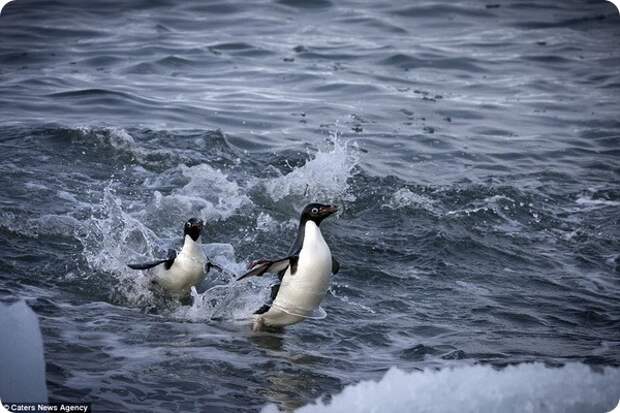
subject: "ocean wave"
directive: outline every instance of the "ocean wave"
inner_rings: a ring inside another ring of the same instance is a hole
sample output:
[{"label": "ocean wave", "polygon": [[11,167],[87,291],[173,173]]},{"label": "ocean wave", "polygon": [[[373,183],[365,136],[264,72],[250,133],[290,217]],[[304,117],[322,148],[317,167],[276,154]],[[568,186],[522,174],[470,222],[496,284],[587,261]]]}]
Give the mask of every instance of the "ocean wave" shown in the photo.
[{"label": "ocean wave", "polygon": [[620,201],[616,201],[603,199],[595,199],[591,196],[581,196],[574,201],[579,205],[583,206],[596,207],[619,206],[620,206]]},{"label": "ocean wave", "polygon": [[439,214],[435,201],[423,195],[417,194],[406,188],[401,188],[394,192],[388,202],[382,205],[382,207],[386,207],[394,210],[409,207],[419,207],[434,214]]},{"label": "ocean wave", "polygon": [[[299,413],[320,413],[353,411],[358,413],[407,412],[425,413],[474,412],[528,412],[569,413],[608,412],[615,407],[620,396],[620,369],[607,367],[596,370],[583,364],[574,363],[559,367],[549,367],[541,363],[513,365],[502,369],[480,365],[406,372],[393,366],[380,381],[365,381],[346,387],[340,394],[333,396],[329,402],[318,400],[295,411]],[[262,413],[276,413],[280,411],[274,404],[262,408]]]},{"label": "ocean wave", "polygon": [[82,126],[75,129],[77,133],[77,140],[89,140],[94,141],[100,144],[108,145],[117,150],[123,150],[132,151],[136,149],[136,143],[134,139],[126,129],[115,127],[92,127]]}]

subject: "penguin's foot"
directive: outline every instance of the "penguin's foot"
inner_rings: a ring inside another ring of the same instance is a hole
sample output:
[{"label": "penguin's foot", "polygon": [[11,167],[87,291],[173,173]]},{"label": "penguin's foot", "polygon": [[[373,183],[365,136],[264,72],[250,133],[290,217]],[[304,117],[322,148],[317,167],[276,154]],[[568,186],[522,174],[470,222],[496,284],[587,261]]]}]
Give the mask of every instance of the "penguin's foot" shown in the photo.
[{"label": "penguin's foot", "polygon": [[272,326],[267,324],[262,316],[258,315],[254,317],[252,325],[252,331],[255,332],[260,332],[258,331],[267,332],[281,334],[285,331],[284,326]]},{"label": "penguin's foot", "polygon": [[255,316],[252,325],[252,331],[254,332],[261,331],[265,326],[263,317],[259,316]]}]

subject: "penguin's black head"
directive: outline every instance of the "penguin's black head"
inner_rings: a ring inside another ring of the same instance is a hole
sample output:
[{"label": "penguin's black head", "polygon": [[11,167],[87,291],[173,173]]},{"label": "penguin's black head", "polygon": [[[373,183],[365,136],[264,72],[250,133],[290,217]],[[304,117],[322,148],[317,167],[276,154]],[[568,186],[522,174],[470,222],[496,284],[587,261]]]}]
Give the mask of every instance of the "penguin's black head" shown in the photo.
[{"label": "penguin's black head", "polygon": [[195,242],[200,237],[202,229],[203,229],[204,225],[203,221],[197,218],[191,218],[184,224],[184,234],[190,236]]},{"label": "penguin's black head", "polygon": [[307,205],[302,212],[301,217],[302,224],[310,220],[314,222],[318,225],[320,225],[321,221],[332,214],[338,211],[337,207],[332,205],[328,205],[316,203],[312,203]]}]

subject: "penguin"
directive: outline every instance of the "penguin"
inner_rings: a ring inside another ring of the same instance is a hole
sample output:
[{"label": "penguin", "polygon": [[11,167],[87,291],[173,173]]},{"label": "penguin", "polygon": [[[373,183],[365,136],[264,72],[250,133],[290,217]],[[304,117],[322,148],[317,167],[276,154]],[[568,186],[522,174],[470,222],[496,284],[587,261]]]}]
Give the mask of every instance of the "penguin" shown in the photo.
[{"label": "penguin", "polygon": [[169,250],[167,258],[145,263],[136,263],[128,264],[129,268],[136,270],[149,270],[153,278],[152,283],[171,295],[185,297],[190,295],[191,287],[198,285],[213,267],[222,272],[222,267],[210,261],[201,247],[201,233],[204,227],[203,221],[196,218],[190,218],[184,225],[184,244],[179,254],[174,250]]},{"label": "penguin", "polygon": [[264,328],[279,328],[297,323],[304,320],[319,306],[329,287],[330,274],[335,274],[339,271],[340,265],[332,256],[331,251],[323,237],[319,227],[323,220],[339,210],[335,206],[315,203],[306,206],[302,211],[296,238],[286,257],[275,259],[262,259],[252,262],[249,266],[249,271],[239,277],[238,281],[251,276],[262,276],[266,273],[278,273],[279,282],[271,287],[271,300],[255,312],[252,327],[254,331]]}]

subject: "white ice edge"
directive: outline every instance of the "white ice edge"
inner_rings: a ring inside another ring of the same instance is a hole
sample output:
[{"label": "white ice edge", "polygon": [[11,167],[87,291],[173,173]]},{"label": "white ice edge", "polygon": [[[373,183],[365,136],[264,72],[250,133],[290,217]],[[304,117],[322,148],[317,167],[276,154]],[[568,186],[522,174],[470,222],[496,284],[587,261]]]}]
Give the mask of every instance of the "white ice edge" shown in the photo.
[{"label": "white ice edge", "polygon": [[[585,364],[573,363],[560,367],[549,367],[542,363],[528,363],[499,369],[486,365],[478,365],[407,372],[393,367],[378,381],[366,381],[346,386],[342,392],[333,396],[329,402],[317,401],[300,408],[295,412],[304,413],[354,412],[359,413],[386,413],[397,412],[437,413],[491,412],[514,413],[533,412],[566,413],[610,412],[618,403],[620,396],[620,368],[609,367],[593,369]],[[271,404],[262,408],[262,413],[275,413],[279,411],[275,404]]]}]

